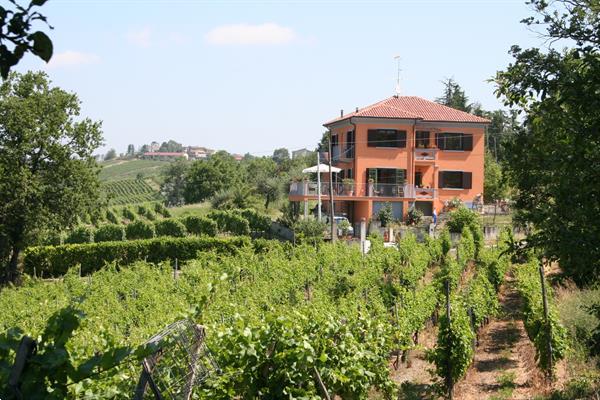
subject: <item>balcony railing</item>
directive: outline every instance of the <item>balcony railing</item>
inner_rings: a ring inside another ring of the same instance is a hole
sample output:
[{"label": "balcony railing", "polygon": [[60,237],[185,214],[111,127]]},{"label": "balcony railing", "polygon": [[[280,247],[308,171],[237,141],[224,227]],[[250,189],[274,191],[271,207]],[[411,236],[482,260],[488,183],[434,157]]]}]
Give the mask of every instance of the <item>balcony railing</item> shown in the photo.
[{"label": "balcony railing", "polygon": [[436,158],[436,153],[437,149],[433,148],[415,148],[414,150],[415,160],[418,161],[434,161]]},{"label": "balcony railing", "polygon": [[[401,185],[396,184],[376,183],[357,183],[351,184],[335,183],[332,185],[334,196],[349,197],[366,197],[379,198],[383,197],[400,198],[433,199],[436,195],[436,190],[428,188],[416,188],[412,185],[405,184]],[[289,195],[304,196],[318,196],[318,184],[315,182],[304,181],[302,182],[291,182]],[[330,186],[328,182],[321,182],[321,196],[329,196],[330,190]]]}]

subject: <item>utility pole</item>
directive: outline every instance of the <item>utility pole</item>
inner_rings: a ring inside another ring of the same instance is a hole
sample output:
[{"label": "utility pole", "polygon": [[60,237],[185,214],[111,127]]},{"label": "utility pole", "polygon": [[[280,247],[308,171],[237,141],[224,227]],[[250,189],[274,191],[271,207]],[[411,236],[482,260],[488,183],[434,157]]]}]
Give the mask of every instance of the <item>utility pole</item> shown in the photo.
[{"label": "utility pole", "polygon": [[320,168],[321,163],[320,158],[320,152],[318,148],[317,155],[317,185],[318,205],[318,220],[320,223],[322,219],[321,210],[321,181],[320,177],[321,173]]},{"label": "utility pole", "polygon": [[336,239],[336,230],[334,216],[334,211],[333,188],[333,184],[332,161],[333,156],[332,151],[332,134],[331,129],[328,130],[329,144],[329,184],[330,206],[330,213],[331,235],[331,240],[333,243]]}]

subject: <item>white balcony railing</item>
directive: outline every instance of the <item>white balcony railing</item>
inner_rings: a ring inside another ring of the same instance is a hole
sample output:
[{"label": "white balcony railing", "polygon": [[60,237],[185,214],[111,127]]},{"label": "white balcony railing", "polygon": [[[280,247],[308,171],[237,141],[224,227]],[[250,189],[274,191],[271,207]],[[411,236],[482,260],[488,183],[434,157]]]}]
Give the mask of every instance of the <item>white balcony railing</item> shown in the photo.
[{"label": "white balcony railing", "polygon": [[[339,183],[332,184],[334,196],[347,197],[395,198],[424,199],[434,199],[437,194],[436,190],[431,188],[417,188],[413,185],[404,184],[368,183],[364,184],[360,183],[349,184]],[[318,196],[318,186],[317,182],[303,181],[301,182],[291,182],[289,194],[299,196]],[[330,190],[330,186],[328,182],[321,182],[321,196],[329,196]]]}]

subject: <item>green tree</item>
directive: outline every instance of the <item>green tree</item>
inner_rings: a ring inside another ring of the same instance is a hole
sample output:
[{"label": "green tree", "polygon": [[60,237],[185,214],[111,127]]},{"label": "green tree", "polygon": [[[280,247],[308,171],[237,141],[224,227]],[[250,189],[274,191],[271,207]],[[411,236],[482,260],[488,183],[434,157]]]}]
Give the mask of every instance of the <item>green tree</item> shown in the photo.
[{"label": "green tree", "polygon": [[211,156],[208,160],[197,161],[193,163],[187,176],[186,184],[184,194],[185,201],[188,203],[201,202],[211,197],[220,190],[227,189],[233,186],[241,180],[239,163],[229,154],[224,151],[219,151]]},{"label": "green tree", "polygon": [[524,50],[517,46],[512,47],[513,62],[496,76],[497,94],[503,97],[506,105],[516,108],[525,115],[523,128],[516,131],[508,146],[507,157],[509,179],[517,189],[514,197],[521,221],[534,225],[534,231],[527,237],[526,244],[541,250],[546,257],[559,260],[563,271],[574,278],[578,284],[586,284],[600,275],[600,226],[597,219],[600,214],[600,187],[597,182],[600,163],[600,143],[598,133],[600,129],[600,35],[600,8],[597,1],[585,0],[547,2],[542,0],[531,0],[537,14],[523,21],[529,26],[545,26],[547,41],[566,39],[573,47],[560,51],[552,49],[545,51],[535,48]]},{"label": "green tree", "polygon": [[116,158],[117,156],[116,150],[113,148],[112,148],[108,150],[104,158],[105,161],[112,160]]},{"label": "green tree", "polygon": [[135,153],[135,146],[133,144],[129,144],[127,148],[127,155],[129,156],[133,156]]},{"label": "green tree", "polygon": [[279,149],[275,149],[273,153],[273,159],[278,165],[288,160],[290,160],[290,154],[287,148],[279,148]]},{"label": "green tree", "polygon": [[11,68],[19,62],[26,52],[30,52],[47,62],[51,59],[53,52],[53,46],[52,42],[44,32],[40,31],[31,32],[36,21],[47,22],[46,17],[37,11],[33,11],[33,7],[42,6],[47,0],[32,0],[27,7],[20,6],[15,0],[9,0],[15,9],[12,9],[0,6],[0,75],[5,79],[7,78]]},{"label": "green tree", "polygon": [[444,86],[444,90],[442,96],[435,99],[435,102],[460,110],[468,112],[471,112],[472,106],[468,101],[469,100],[464,91],[458,83],[452,78],[447,78],[441,82]]},{"label": "green tree", "polygon": [[91,211],[98,203],[99,196],[98,169],[92,153],[102,142],[101,123],[85,119],[75,122],[80,113],[80,102],[76,95],[52,86],[46,74],[30,72],[22,75],[12,73],[0,87],[0,184],[0,245],[0,260],[7,261],[4,279],[12,281],[18,278],[18,260],[23,249],[35,241],[44,230],[59,230],[75,225],[78,216]]},{"label": "green tree", "polygon": [[183,204],[185,200],[185,196],[184,196],[186,185],[187,174],[189,170],[189,163],[184,159],[181,158],[173,162],[169,163],[167,167],[162,171],[163,181],[161,185],[160,190],[166,200],[167,206],[178,206]]},{"label": "green tree", "polygon": [[158,151],[161,152],[182,152],[183,150],[183,145],[173,140],[169,140],[168,142],[163,142],[160,147]]},{"label": "green tree", "polygon": [[504,198],[507,196],[508,188],[503,172],[502,168],[498,162],[494,158],[489,150],[485,153],[484,176],[484,199],[486,203],[491,203]]}]

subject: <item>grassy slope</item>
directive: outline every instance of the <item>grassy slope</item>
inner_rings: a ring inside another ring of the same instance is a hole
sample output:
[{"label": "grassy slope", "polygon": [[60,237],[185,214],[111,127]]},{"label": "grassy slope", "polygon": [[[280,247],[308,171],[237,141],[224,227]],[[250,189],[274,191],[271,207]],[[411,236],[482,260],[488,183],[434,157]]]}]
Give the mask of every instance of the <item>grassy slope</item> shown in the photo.
[{"label": "grassy slope", "polygon": [[100,163],[102,169],[99,176],[101,181],[111,181],[129,179],[136,179],[137,173],[142,173],[145,178],[153,178],[153,180],[157,180],[160,174],[161,169],[169,163],[168,161],[140,160],[113,160],[106,162]]}]

